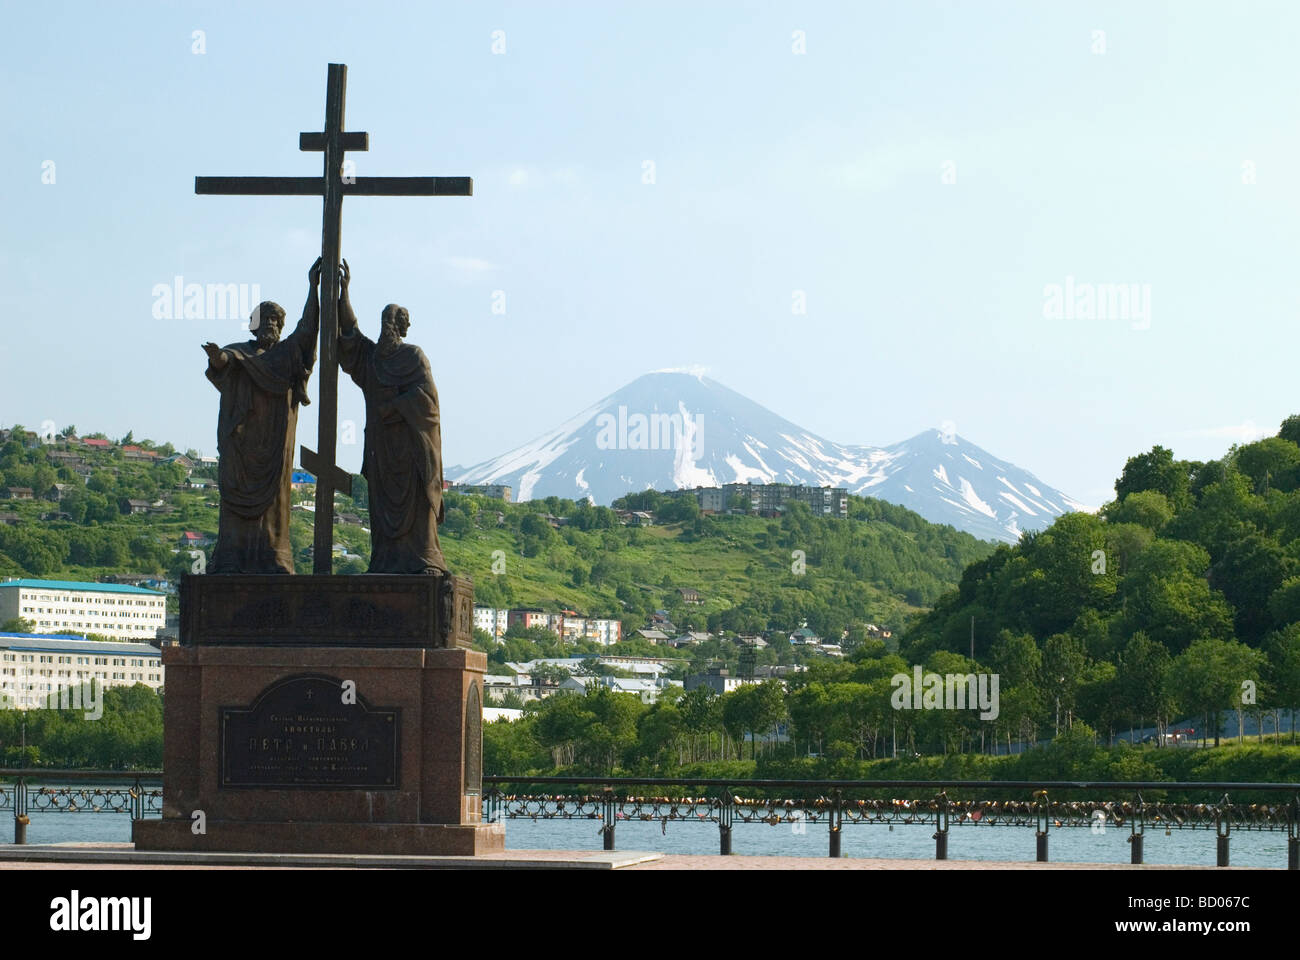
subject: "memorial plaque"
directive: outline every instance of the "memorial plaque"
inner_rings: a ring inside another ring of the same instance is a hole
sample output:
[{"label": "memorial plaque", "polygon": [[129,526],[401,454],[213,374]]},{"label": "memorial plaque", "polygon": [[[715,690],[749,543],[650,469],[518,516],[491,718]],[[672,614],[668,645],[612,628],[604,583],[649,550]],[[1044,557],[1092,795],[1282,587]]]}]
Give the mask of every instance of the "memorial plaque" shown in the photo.
[{"label": "memorial plaque", "polygon": [[281,679],[263,691],[250,707],[220,707],[220,787],[225,788],[300,789],[398,789],[400,710],[372,708],[357,694],[354,703],[345,703],[342,680],[323,676],[305,675]]}]

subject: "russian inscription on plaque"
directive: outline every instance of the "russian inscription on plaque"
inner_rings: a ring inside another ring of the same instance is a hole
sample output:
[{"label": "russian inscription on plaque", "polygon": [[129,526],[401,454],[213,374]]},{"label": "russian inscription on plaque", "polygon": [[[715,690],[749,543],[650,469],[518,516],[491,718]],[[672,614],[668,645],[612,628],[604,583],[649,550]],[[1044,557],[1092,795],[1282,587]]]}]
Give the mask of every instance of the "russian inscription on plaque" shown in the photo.
[{"label": "russian inscription on plaque", "polygon": [[267,788],[398,789],[400,710],[372,708],[358,695],[348,696],[342,681],[325,676],[305,675],[281,679],[263,691],[250,707],[222,707],[220,716],[221,788]]}]

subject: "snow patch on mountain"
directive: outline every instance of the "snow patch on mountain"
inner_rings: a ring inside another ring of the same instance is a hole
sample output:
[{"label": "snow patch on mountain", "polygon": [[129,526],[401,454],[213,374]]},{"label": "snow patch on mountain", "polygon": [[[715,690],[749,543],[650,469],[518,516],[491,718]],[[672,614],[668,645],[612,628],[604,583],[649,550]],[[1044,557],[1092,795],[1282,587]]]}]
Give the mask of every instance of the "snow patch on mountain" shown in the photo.
[{"label": "snow patch on mountain", "polygon": [[1017,497],[1004,491],[998,491],[998,497],[1006,500],[1011,503],[1019,509],[1024,511],[1031,516],[1037,516],[1036,512],[1029,507]]},{"label": "snow patch on mountain", "polygon": [[997,514],[989,505],[979,497],[971,483],[964,477],[959,477],[960,483],[960,491],[964,502],[972,508],[996,520]]},{"label": "snow patch on mountain", "polygon": [[[839,487],[908,507],[934,523],[947,523],[982,538],[1015,542],[1023,529],[1040,529],[1070,510],[1090,510],[1017,466],[992,455],[949,430],[928,430],[888,447],[839,444],[817,436],[704,375],[701,370],[662,372],[643,376],[532,441],[491,460],[466,468],[448,468],[447,478],[465,484],[501,483],[513,486],[518,500],[549,496],[573,497],[575,493],[604,505],[627,493],[645,489],[681,489],[735,482],[776,482]],[[977,472],[969,478],[958,468],[964,460]],[[633,427],[634,420],[648,424],[648,430]]]}]

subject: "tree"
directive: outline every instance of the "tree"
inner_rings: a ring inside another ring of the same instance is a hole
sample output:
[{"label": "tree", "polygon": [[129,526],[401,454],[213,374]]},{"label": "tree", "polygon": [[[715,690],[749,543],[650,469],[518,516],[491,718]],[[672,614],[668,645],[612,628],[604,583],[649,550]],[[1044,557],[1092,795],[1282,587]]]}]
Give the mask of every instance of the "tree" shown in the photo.
[{"label": "tree", "polygon": [[686,693],[677,703],[685,728],[692,736],[692,761],[698,757],[698,738],[702,736],[706,738],[706,748],[712,733],[721,724],[720,698],[709,686],[700,685]]},{"label": "tree", "polygon": [[0,624],[0,633],[11,633],[30,634],[34,632],[36,628],[36,622],[20,617],[14,617]]},{"label": "tree", "polygon": [[1082,641],[1067,634],[1059,634],[1048,638],[1045,644],[1041,671],[1044,691],[1055,705],[1055,729],[1059,734],[1062,717],[1067,727],[1072,723],[1076,702],[1076,691],[1083,680],[1087,660],[1086,649]]},{"label": "tree", "polygon": [[[1163,493],[1156,490],[1144,490],[1131,493],[1121,500],[1108,505],[1106,509],[1106,519],[1113,523],[1133,523],[1153,531],[1157,531],[1174,516],[1174,510],[1167,496]],[[1296,455],[1300,456],[1299,448]]]},{"label": "tree", "polygon": [[1241,694],[1245,683],[1259,684],[1266,665],[1265,659],[1261,653],[1238,642],[1207,638],[1196,641],[1174,660],[1167,678],[1168,692],[1187,711],[1209,719],[1212,715],[1215,747],[1220,743],[1220,712],[1227,708],[1242,709]]},{"label": "tree", "polygon": [[1238,635],[1247,640],[1258,642],[1273,624],[1269,611],[1269,599],[1294,570],[1295,565],[1276,542],[1259,534],[1251,534],[1229,545],[1221,559],[1209,570],[1209,581],[1236,609],[1235,621]]},{"label": "tree", "polygon": [[1185,461],[1174,461],[1172,451],[1157,445],[1151,451],[1131,458],[1127,461],[1120,478],[1116,481],[1115,488],[1118,500],[1122,501],[1130,494],[1143,491],[1155,491],[1163,494],[1177,512],[1189,501],[1189,466]]},{"label": "tree", "polygon": [[752,509],[752,500],[749,495],[737,492],[730,495],[727,499],[726,509],[732,513],[748,514]]},{"label": "tree", "polygon": [[697,499],[693,494],[684,494],[667,498],[660,507],[656,516],[662,522],[676,522],[689,523],[699,519],[700,511]]},{"label": "tree", "polygon": [[1293,443],[1300,444],[1300,415],[1291,415],[1284,420],[1281,425],[1278,436],[1282,439],[1289,441]]},{"label": "tree", "polygon": [[1232,636],[1232,609],[1220,593],[1211,589],[1205,578],[1210,556],[1196,544],[1158,539],[1134,561],[1132,572],[1124,577],[1121,593],[1123,604],[1119,625],[1122,635],[1144,630],[1153,641],[1175,653],[1183,650],[1194,640],[1206,637],[1226,639]]},{"label": "tree", "polygon": [[1025,634],[1016,634],[1004,629],[998,635],[990,651],[993,665],[1001,677],[1000,683],[1006,686],[1033,686],[1038,684],[1043,655],[1031,635]]},{"label": "tree", "polygon": [[[779,680],[768,680],[755,686],[754,710],[753,719],[754,724],[753,731],[764,733],[769,733],[786,718],[785,693]],[[751,758],[753,753],[751,748]]]},{"label": "tree", "polygon": [[1289,577],[1270,596],[1268,602],[1268,610],[1275,624],[1281,627],[1295,623],[1300,622],[1300,577]]},{"label": "tree", "polygon": [[1289,709],[1291,722],[1291,740],[1293,744],[1297,742],[1296,710],[1300,705],[1300,624],[1293,623],[1268,637],[1264,647],[1268,658],[1267,679],[1276,703]]},{"label": "tree", "polygon": [[595,716],[588,707],[586,698],[573,693],[563,692],[551,696],[543,700],[537,714],[536,731],[538,742],[552,752],[553,765],[558,767],[574,763],[578,743],[595,720]]},{"label": "tree", "polygon": [[672,702],[659,702],[638,720],[637,731],[638,748],[647,758],[669,766],[682,763],[680,745],[685,734],[685,724],[679,708]]},{"label": "tree", "polygon": [[1145,727],[1145,718],[1153,717],[1157,730],[1157,743],[1163,743],[1163,733],[1174,707],[1166,684],[1172,660],[1168,650],[1152,641],[1144,632],[1138,631],[1130,637],[1119,657],[1117,676],[1118,695],[1121,704],[1130,717],[1137,718],[1139,727]]},{"label": "tree", "polygon": [[569,679],[572,675],[568,669],[557,664],[541,663],[534,666],[531,671],[531,676],[541,683],[549,685],[558,685]]},{"label": "tree", "polygon": [[735,742],[742,745],[745,732],[753,730],[756,724],[757,708],[754,684],[745,684],[732,691],[725,693],[721,696],[721,722],[728,736]]},{"label": "tree", "polygon": [[801,739],[806,746],[803,752],[812,753],[816,744],[816,752],[820,754],[826,733],[830,730],[835,720],[826,686],[819,682],[811,682],[800,687],[788,697],[788,707],[792,728],[792,733],[797,742]]},{"label": "tree", "polygon": [[1239,448],[1236,454],[1236,464],[1239,470],[1251,480],[1256,494],[1262,494],[1271,489],[1286,491],[1295,490],[1300,476],[1300,447],[1290,440],[1279,437],[1270,437]]}]

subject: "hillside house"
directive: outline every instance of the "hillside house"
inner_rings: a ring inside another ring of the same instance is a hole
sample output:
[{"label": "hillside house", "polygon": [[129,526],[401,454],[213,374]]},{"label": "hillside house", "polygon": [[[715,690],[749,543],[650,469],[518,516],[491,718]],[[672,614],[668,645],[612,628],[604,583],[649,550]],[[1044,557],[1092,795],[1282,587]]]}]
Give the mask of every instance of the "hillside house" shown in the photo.
[{"label": "hillside house", "polygon": [[712,639],[713,635],[709,632],[697,631],[689,631],[672,639],[669,644],[675,648],[679,648],[698,645]]},{"label": "hillside house", "polygon": [[71,467],[78,465],[84,462],[83,457],[76,452],[47,449],[46,456],[54,467],[64,466]]},{"label": "hillside house", "polygon": [[54,483],[44,494],[43,499],[56,503],[60,502],[74,489],[72,485],[63,483]]}]

